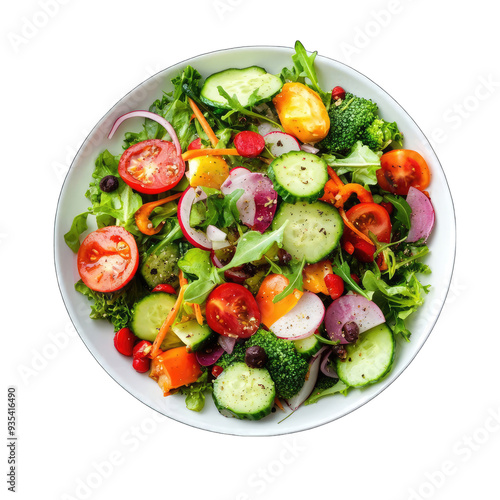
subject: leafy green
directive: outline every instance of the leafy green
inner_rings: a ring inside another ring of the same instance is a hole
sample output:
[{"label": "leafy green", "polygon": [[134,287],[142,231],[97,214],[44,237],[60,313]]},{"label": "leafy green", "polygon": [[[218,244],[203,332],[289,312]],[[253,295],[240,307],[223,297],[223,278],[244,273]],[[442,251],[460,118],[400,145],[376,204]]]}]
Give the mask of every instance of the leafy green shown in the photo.
[{"label": "leafy green", "polygon": [[332,263],[332,267],[333,273],[341,277],[346,287],[347,288],[363,296],[369,300],[371,295],[361,288],[351,276],[351,272],[349,264],[345,261],[342,260],[342,255],[340,252],[340,256],[336,255]]},{"label": "leafy green", "polygon": [[319,84],[314,64],[315,59],[317,55],[317,50],[310,55],[309,55],[300,41],[296,41],[295,46],[295,53],[292,57],[295,69],[295,81],[297,81],[297,77],[306,77],[310,80],[312,88],[319,94],[323,102],[328,110],[331,100],[331,92],[324,92],[319,85]]},{"label": "leafy green", "polygon": [[329,388],[322,390],[314,389],[312,393],[304,403],[304,405],[314,404],[320,399],[326,396],[332,395],[337,393],[341,393],[345,396],[349,388],[343,382],[339,380],[336,384]]},{"label": "leafy green", "polygon": [[218,86],[218,91],[221,96],[226,98],[228,104],[232,109],[221,118],[226,121],[231,115],[237,112],[243,115],[258,119],[260,121],[266,121],[270,123],[274,126],[282,131],[284,131],[281,125],[273,120],[262,114],[257,113],[248,109],[253,107],[259,99],[258,93],[260,89],[256,89],[252,95],[249,98],[248,108],[241,105],[236,95],[231,96],[224,90],[222,86]]},{"label": "leafy green", "polygon": [[206,299],[211,290],[218,284],[223,283],[219,275],[216,268],[212,265],[210,257],[210,252],[196,248],[192,248],[185,253],[178,261],[178,267],[192,280],[189,284],[185,291],[184,298],[185,302],[202,304]]},{"label": "leafy green", "polygon": [[73,221],[70,229],[64,236],[66,244],[70,247],[73,252],[77,253],[80,245],[79,238],[81,234],[87,230],[87,218],[90,212],[85,212],[76,216]]},{"label": "leafy green", "polygon": [[348,173],[352,174],[351,182],[363,185],[377,185],[376,173],[380,166],[380,159],[381,153],[375,153],[368,147],[364,145],[361,141],[357,141],[348,155],[344,158],[338,158],[333,155],[322,155],[323,159],[333,168],[339,176]]},{"label": "leafy green", "polygon": [[134,279],[127,285],[118,291],[110,293],[105,293],[93,291],[80,280],[75,285],[75,290],[88,297],[88,299],[94,301],[91,307],[90,319],[108,319],[114,326],[115,331],[127,326],[130,322],[132,317],[132,309],[134,304],[148,292]]},{"label": "leafy green", "polygon": [[205,402],[205,392],[211,389],[212,385],[208,380],[208,372],[206,371],[201,375],[196,382],[180,388],[180,393],[186,396],[185,403],[186,401],[186,407],[190,410],[198,412],[204,408]]},{"label": "leafy green", "polygon": [[281,300],[290,294],[296,289],[301,291],[303,288],[303,277],[302,273],[305,263],[305,257],[300,261],[296,260],[292,260],[289,264],[290,269],[290,273],[284,272],[284,276],[289,280],[289,283],[282,292],[277,295],[273,298],[273,304]]},{"label": "leafy green", "polygon": [[412,210],[410,206],[404,198],[400,196],[392,194],[384,194],[383,200],[392,204],[395,210],[394,218],[407,230],[409,230],[411,225],[410,219]]},{"label": "leafy green", "polygon": [[238,241],[235,253],[230,263],[218,271],[223,272],[233,267],[237,267],[250,262],[258,260],[270,249],[272,245],[276,243],[280,246],[282,245],[283,235],[287,222],[286,221],[279,229],[262,234],[256,231],[249,231],[242,236]]}]

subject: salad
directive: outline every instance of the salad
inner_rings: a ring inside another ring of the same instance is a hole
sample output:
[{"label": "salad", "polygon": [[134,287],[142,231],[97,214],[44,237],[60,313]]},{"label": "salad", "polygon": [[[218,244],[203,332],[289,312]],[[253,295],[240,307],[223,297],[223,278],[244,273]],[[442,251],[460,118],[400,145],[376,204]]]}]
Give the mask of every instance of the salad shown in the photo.
[{"label": "salad", "polygon": [[[222,415],[257,421],[286,406],[294,410],[329,395],[340,394],[378,382],[391,371],[398,336],[410,342],[408,319],[423,303],[429,287],[419,280],[431,270],[421,259],[430,251],[426,243],[433,228],[435,215],[428,191],[432,174],[423,156],[405,146],[403,132],[380,116],[377,104],[344,88],[322,89],[314,65],[316,53],[309,54],[298,41],[289,65],[278,74],[270,74],[263,67],[229,68],[205,77],[189,65],[172,81],[173,89],[151,104],[149,110],[135,110],[117,118],[108,135],[123,134],[123,151],[104,151],[98,156],[86,196],[91,205],[86,212],[76,215],[64,239],[75,254],[80,279],[74,288],[90,299],[90,318],[107,320],[113,325],[116,354],[131,357],[131,369],[149,376],[165,397],[185,397],[187,409],[201,412],[209,395]],[[145,118],[141,132],[127,132],[124,122],[136,117]],[[98,227],[93,231],[87,230],[90,217]]]}]

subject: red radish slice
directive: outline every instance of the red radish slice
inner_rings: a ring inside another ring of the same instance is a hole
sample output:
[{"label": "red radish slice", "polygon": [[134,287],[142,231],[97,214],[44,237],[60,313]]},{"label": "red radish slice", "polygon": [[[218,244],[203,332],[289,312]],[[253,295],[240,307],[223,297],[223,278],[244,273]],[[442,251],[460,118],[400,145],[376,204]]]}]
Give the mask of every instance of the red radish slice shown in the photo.
[{"label": "red radish slice", "polygon": [[230,175],[221,186],[221,191],[225,196],[238,189],[243,189],[244,192],[236,203],[242,223],[253,229],[262,233],[268,228],[272,221],[276,210],[277,202],[277,194],[270,179],[263,174],[250,172],[246,173],[235,172],[231,171]]},{"label": "red radish slice", "polygon": [[306,338],[313,335],[323,320],[325,313],[325,309],[322,301],[316,294],[306,291],[291,310],[270,326],[270,330],[278,337],[285,339],[296,340]]},{"label": "red radish slice", "polygon": [[190,215],[193,204],[199,201],[202,201],[208,197],[203,190],[196,190],[191,187],[185,190],[179,201],[177,215],[182,232],[188,241],[195,246],[204,250],[212,250],[212,243],[203,231],[192,228],[189,224]]},{"label": "red radish slice", "polygon": [[226,241],[227,234],[215,226],[211,225],[207,225],[207,237],[213,242],[221,242]]},{"label": "red radish slice", "polygon": [[277,131],[273,131],[266,134],[264,138],[266,145],[274,156],[279,156],[283,154],[287,153],[291,151],[300,151],[300,146],[298,140],[293,136],[289,134],[283,132]]},{"label": "red radish slice", "polygon": [[178,137],[174,129],[170,123],[164,118],[156,114],[149,111],[141,110],[130,112],[123,115],[118,118],[113,125],[108,135],[108,139],[111,139],[114,134],[123,121],[135,117],[142,117],[150,119],[158,123],[163,126],[171,138],[172,142],[176,149],[178,156],[182,156],[182,151]]},{"label": "red radish slice", "polygon": [[312,392],[316,383],[318,376],[321,360],[321,355],[315,355],[311,360],[309,364],[309,370],[304,384],[301,389],[296,395],[289,399],[285,401],[288,406],[294,411],[298,409],[301,404],[307,399]]},{"label": "red radish slice", "polygon": [[427,196],[422,192],[414,187],[410,187],[408,193],[406,200],[412,209],[411,218],[410,216],[411,225],[407,239],[408,242],[415,242],[422,238],[426,241],[431,233],[434,226],[435,218],[435,213],[431,202]]},{"label": "red radish slice", "polygon": [[360,295],[345,295],[333,301],[326,311],[325,320],[325,328],[331,340],[336,341],[340,341],[340,344],[348,344],[342,333],[342,328],[345,323],[353,321],[359,326],[359,334],[385,322],[385,318],[379,307],[373,302]]},{"label": "red radish slice", "polygon": [[250,173],[252,172],[248,169],[244,167],[238,166],[239,167],[234,167],[234,168],[230,170],[229,175],[230,177],[234,178],[238,175],[240,175],[246,173]]}]

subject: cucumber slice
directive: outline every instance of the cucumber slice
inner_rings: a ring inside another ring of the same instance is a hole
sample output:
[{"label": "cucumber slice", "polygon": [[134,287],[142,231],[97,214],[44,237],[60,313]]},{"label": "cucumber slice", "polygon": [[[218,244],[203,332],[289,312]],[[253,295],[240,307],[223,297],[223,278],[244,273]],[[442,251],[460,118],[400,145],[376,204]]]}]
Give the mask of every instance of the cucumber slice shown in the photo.
[{"label": "cucumber slice", "polygon": [[[156,292],[145,297],[135,304],[133,308],[131,324],[131,329],[136,336],[143,340],[154,341],[164,320],[172,309],[177,298],[173,295],[160,292]],[[184,345],[182,341],[174,334],[169,332],[162,344],[162,349],[172,348]]]},{"label": "cucumber slice", "polygon": [[195,352],[203,348],[215,334],[206,324],[200,325],[196,320],[193,320],[182,323],[178,323],[172,326],[172,330],[187,347],[189,351]]},{"label": "cucumber slice", "polygon": [[346,361],[337,360],[337,372],[339,377],[346,385],[354,387],[361,387],[378,381],[389,372],[392,366],[394,355],[395,343],[393,334],[390,328],[384,323],[362,333],[355,344],[346,345],[347,355]]},{"label": "cucumber slice", "polygon": [[250,96],[257,97],[256,101],[252,103],[254,105],[271,100],[281,89],[283,83],[279,77],[267,73],[265,69],[257,66],[254,66],[242,69],[229,69],[213,74],[206,79],[201,91],[200,98],[204,103],[218,108],[231,109],[226,99],[219,94],[218,87],[222,87],[230,96],[236,95],[239,102],[243,107],[248,107]]},{"label": "cucumber slice", "polygon": [[276,395],[274,382],[266,368],[251,368],[243,362],[236,362],[227,367],[213,383],[213,398],[216,406],[221,414],[228,417],[235,417],[241,419],[259,420],[271,413]]},{"label": "cucumber slice", "polygon": [[312,356],[318,352],[321,347],[319,340],[314,336],[316,335],[312,335],[304,339],[296,340],[293,341],[297,352],[307,359],[308,359]]},{"label": "cucumber slice", "polygon": [[314,202],[324,194],[324,187],[328,179],[327,163],[319,157],[313,154],[300,151],[291,151],[278,157],[269,165],[268,172],[268,176],[272,181],[275,189],[285,202],[292,203],[299,201],[303,201]]},{"label": "cucumber slice", "polygon": [[140,272],[149,287],[152,289],[160,284],[169,284],[173,286],[178,286],[178,271],[177,262],[180,256],[179,246],[175,243],[171,243],[166,245],[165,245],[159,253],[152,253],[147,257],[141,267]]},{"label": "cucumber slice", "polygon": [[283,248],[295,258],[301,261],[304,256],[307,263],[315,263],[325,258],[338,244],[343,232],[343,221],[336,208],[324,202],[317,201],[313,203],[299,202],[294,204],[282,203],[272,223],[272,229],[276,230],[288,220],[283,236]]}]

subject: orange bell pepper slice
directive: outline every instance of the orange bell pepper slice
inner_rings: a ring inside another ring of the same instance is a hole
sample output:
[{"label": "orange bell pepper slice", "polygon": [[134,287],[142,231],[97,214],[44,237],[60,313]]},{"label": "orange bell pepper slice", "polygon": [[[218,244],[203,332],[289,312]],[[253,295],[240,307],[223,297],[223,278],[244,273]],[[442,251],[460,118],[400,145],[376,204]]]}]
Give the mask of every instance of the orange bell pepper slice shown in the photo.
[{"label": "orange bell pepper slice", "polygon": [[324,260],[317,263],[306,265],[303,270],[303,286],[305,290],[315,293],[321,293],[329,295],[328,289],[324,280],[325,276],[333,273],[331,261],[327,260]]},{"label": "orange bell pepper slice", "polygon": [[153,235],[158,233],[162,228],[165,222],[160,223],[156,228],[154,228],[149,218],[154,209],[160,206],[181,197],[183,193],[177,193],[177,194],[167,197],[163,199],[148,203],[142,205],[139,209],[135,214],[135,221],[138,228],[143,234],[149,235]]},{"label": "orange bell pepper slice", "polygon": [[269,274],[263,281],[256,296],[257,304],[261,313],[261,322],[269,328],[273,324],[279,319],[290,311],[297,303],[303,294],[303,292],[296,289],[290,294],[276,303],[273,303],[273,299],[287,287],[290,281],[284,276],[280,274]]},{"label": "orange bell pepper slice", "polygon": [[154,380],[157,381],[165,396],[172,394],[178,388],[195,382],[201,376],[202,371],[194,353],[188,352],[185,346],[167,350],[153,359],[151,365],[150,377]]}]

